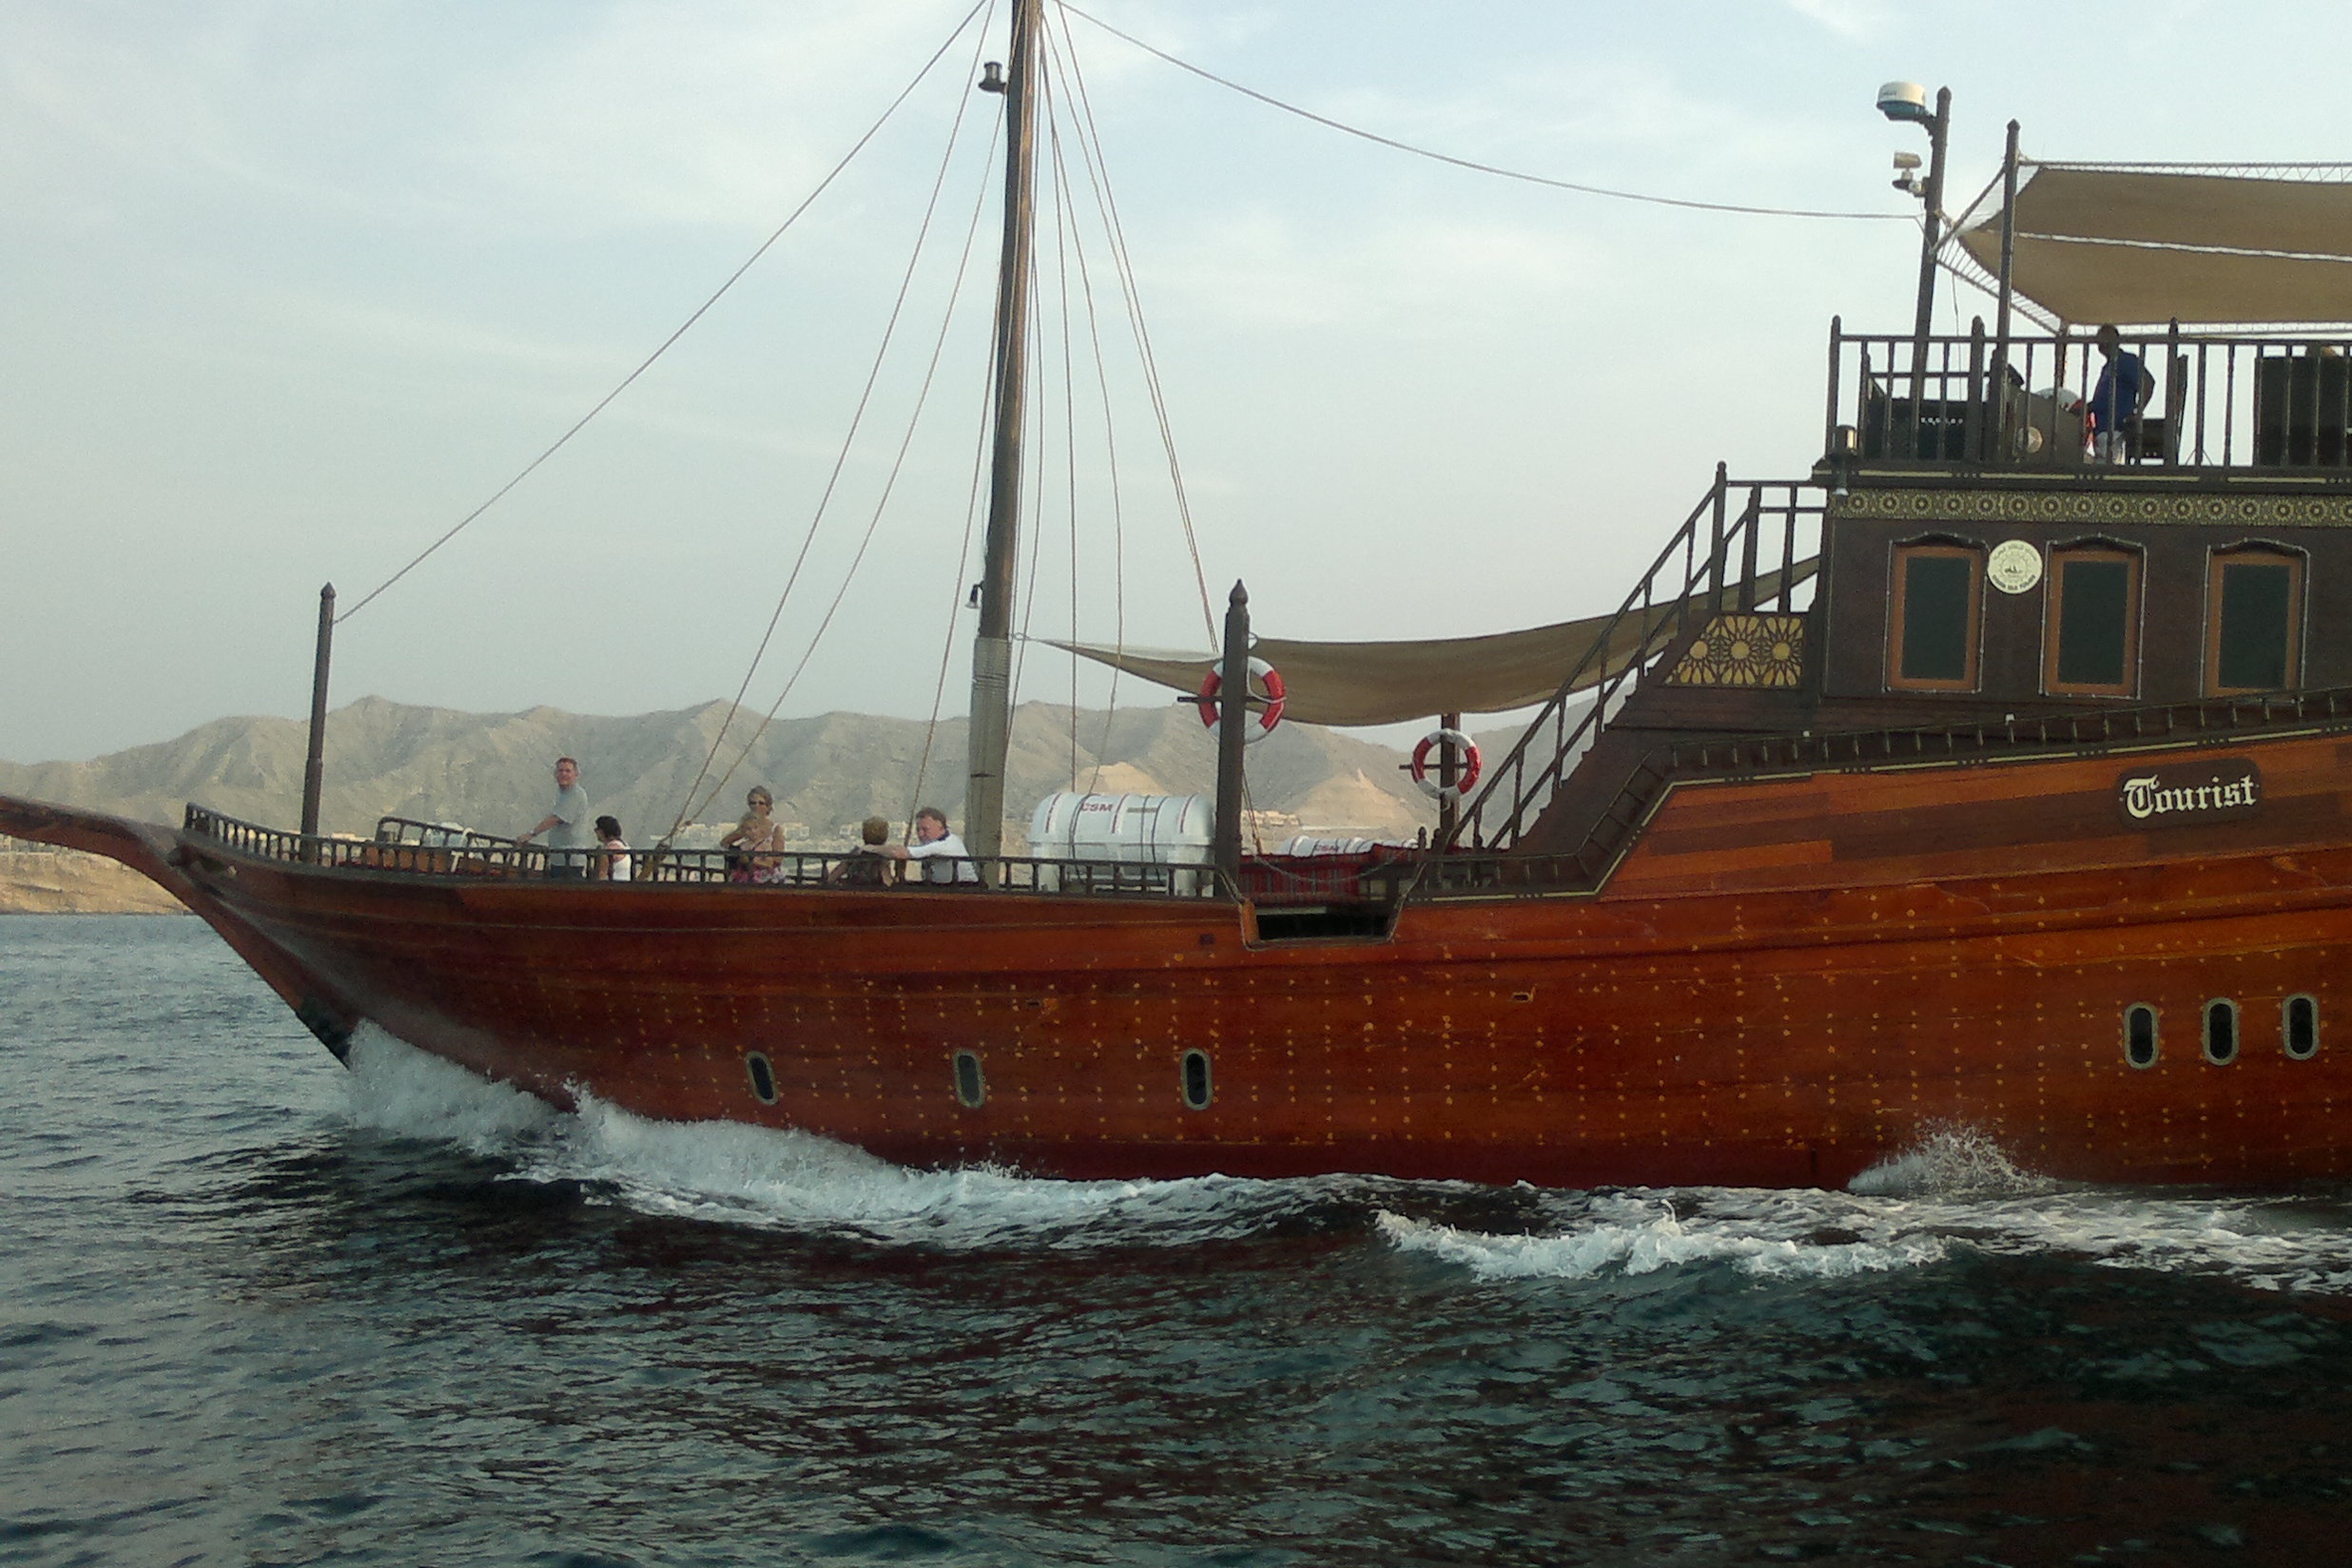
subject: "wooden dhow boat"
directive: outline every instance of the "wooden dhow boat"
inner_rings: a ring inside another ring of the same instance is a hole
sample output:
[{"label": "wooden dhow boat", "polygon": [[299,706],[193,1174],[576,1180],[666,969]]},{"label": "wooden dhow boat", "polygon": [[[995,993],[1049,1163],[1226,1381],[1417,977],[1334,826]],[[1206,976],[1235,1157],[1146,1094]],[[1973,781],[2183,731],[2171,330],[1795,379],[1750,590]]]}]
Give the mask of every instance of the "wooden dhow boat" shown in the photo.
[{"label": "wooden dhow boat", "polygon": [[[387,823],[372,843],[262,828],[191,807],[178,829],[0,799],[0,831],[107,855],[151,877],[210,923],[339,1055],[361,1022],[561,1105],[586,1094],[647,1117],[799,1128],[913,1164],[980,1161],[1065,1177],[1357,1172],[1546,1184],[1840,1184],[1945,1128],[1974,1130],[2031,1171],[2085,1181],[2272,1183],[2352,1174],[2352,342],[2244,331],[2243,322],[2352,319],[2334,278],[2352,252],[2352,186],[2298,180],[2026,165],[2012,150],[2002,209],[1952,242],[1998,276],[2000,324],[1961,336],[1831,334],[1823,457],[1793,480],[1715,479],[1613,615],[1459,645],[1254,645],[1285,675],[1293,718],[1477,711],[1545,698],[1524,739],[1466,792],[1468,757],[1441,746],[1448,819],[1430,843],[1315,856],[1244,854],[1239,821],[1244,730],[1265,707],[1237,590],[1221,657],[1190,662],[1094,650],[1157,679],[1254,694],[1222,708],[1216,842],[1204,866],[1051,861],[999,853],[1025,280],[1029,0],[1007,77],[1010,214],[998,340],[998,465],[977,657],[968,840],[983,886],[851,884],[838,856],[789,856],[777,885],[736,885],[705,855],[656,854],[631,883],[548,878],[545,850]],[[2079,404],[2050,391],[2098,371],[2075,321],[2165,322],[2126,336],[2151,395],[2092,464]],[[2047,330],[2011,331],[2011,300],[2042,303]]]}]

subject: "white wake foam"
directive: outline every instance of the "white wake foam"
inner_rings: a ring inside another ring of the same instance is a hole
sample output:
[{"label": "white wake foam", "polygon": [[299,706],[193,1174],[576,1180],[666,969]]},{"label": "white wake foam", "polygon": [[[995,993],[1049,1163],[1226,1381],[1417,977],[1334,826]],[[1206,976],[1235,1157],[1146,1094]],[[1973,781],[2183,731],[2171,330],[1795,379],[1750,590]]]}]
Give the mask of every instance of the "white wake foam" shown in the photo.
[{"label": "white wake foam", "polygon": [[374,1030],[354,1044],[353,1119],[373,1130],[450,1143],[510,1162],[515,1179],[586,1184],[593,1201],[616,1201],[643,1212],[962,1249],[1189,1243],[1245,1235],[1326,1196],[1345,1181],[1266,1182],[1217,1176],[1164,1181],[1061,1181],[1028,1177],[986,1167],[912,1171],[822,1136],[729,1122],[675,1123],[647,1119],[582,1094],[578,1113],[567,1116],[513,1089],[491,1083]]},{"label": "white wake foam", "polygon": [[1662,1196],[1594,1199],[1595,1213],[1590,1222],[1555,1235],[1491,1235],[1429,1224],[1385,1210],[1377,1217],[1382,1232],[1402,1250],[1423,1252],[1468,1268],[1480,1278],[1590,1278],[1604,1274],[1642,1275],[1671,1268],[1724,1262],[1752,1276],[1827,1278],[1912,1268],[1945,1257],[1947,1243],[1934,1235],[1897,1234],[1869,1239],[1837,1231],[1824,1238],[1817,1223],[1793,1233],[1785,1226],[1759,1225],[1753,1215],[1680,1214],[1671,1201]]},{"label": "white wake foam", "polygon": [[2066,1255],[2110,1267],[2213,1274],[2268,1289],[2352,1295],[2352,1231],[2340,1206],[2317,1212],[2291,1200],[2172,1198],[2144,1190],[2064,1188],[2016,1171],[1992,1146],[1954,1132],[1879,1168],[1849,1192],[1727,1189],[1531,1193],[1541,1234],[1486,1232],[1414,1216],[1457,1204],[1462,1188],[1343,1177],[1270,1181],[1213,1176],[1171,1181],[1058,1181],[984,1168],[911,1171],[823,1137],[731,1123],[657,1123],[587,1097],[576,1114],[565,1114],[369,1029],[354,1040],[351,1119],[374,1131],[442,1142],[506,1162],[513,1180],[582,1183],[592,1202],[613,1202],[648,1213],[954,1249],[1179,1246],[1254,1235],[1319,1208],[1374,1213],[1389,1244],[1489,1279],[1580,1280],[1727,1268],[1760,1280],[1840,1278],[1936,1265],[1964,1249],[1993,1255]]}]

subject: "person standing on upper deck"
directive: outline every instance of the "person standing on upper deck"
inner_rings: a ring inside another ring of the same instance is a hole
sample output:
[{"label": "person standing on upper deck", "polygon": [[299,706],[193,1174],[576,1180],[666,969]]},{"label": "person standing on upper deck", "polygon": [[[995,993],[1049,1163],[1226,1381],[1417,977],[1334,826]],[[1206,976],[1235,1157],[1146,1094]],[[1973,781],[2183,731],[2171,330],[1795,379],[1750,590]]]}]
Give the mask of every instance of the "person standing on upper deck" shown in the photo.
[{"label": "person standing on upper deck", "polygon": [[978,870],[969,858],[969,851],[958,835],[950,830],[943,813],[935,807],[925,806],[919,810],[914,821],[915,845],[884,845],[868,851],[901,861],[933,861],[939,862],[923,867],[923,880],[935,883],[977,884],[980,881]]},{"label": "person standing on upper deck", "polygon": [[2136,445],[2142,413],[2153,393],[2153,377],[2138,356],[2123,349],[2118,328],[2109,323],[2099,328],[2095,342],[2107,359],[2091,397],[2088,412],[2096,461],[2118,464],[2128,460]]},{"label": "person standing on upper deck", "polygon": [[558,793],[549,814],[539,824],[518,836],[516,843],[527,844],[537,835],[545,833],[550,855],[546,872],[552,877],[584,878],[589,865],[584,856],[558,852],[589,850],[593,844],[590,802],[579,783],[579,767],[576,760],[567,756],[558,759],[554,769]]}]

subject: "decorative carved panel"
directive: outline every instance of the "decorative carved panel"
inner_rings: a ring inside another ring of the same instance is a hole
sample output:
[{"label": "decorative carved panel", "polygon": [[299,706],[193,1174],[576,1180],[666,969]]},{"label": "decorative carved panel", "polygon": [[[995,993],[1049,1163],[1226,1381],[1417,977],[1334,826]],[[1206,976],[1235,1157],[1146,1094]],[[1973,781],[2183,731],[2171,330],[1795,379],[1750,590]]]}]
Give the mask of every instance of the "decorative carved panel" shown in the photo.
[{"label": "decorative carved panel", "polygon": [[1760,688],[1793,688],[1798,686],[1803,654],[1804,616],[1734,612],[1714,617],[1668,678],[1671,685]]}]

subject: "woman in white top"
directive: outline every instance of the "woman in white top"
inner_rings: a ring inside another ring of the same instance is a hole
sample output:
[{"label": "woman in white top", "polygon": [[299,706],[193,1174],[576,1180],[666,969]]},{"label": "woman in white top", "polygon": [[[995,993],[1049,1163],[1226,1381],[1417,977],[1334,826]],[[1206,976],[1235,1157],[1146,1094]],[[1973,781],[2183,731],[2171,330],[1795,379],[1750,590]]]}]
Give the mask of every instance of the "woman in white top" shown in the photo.
[{"label": "woman in white top", "polygon": [[597,818],[594,824],[599,849],[599,875],[604,880],[626,881],[632,880],[633,859],[624,839],[616,818],[607,815]]}]

